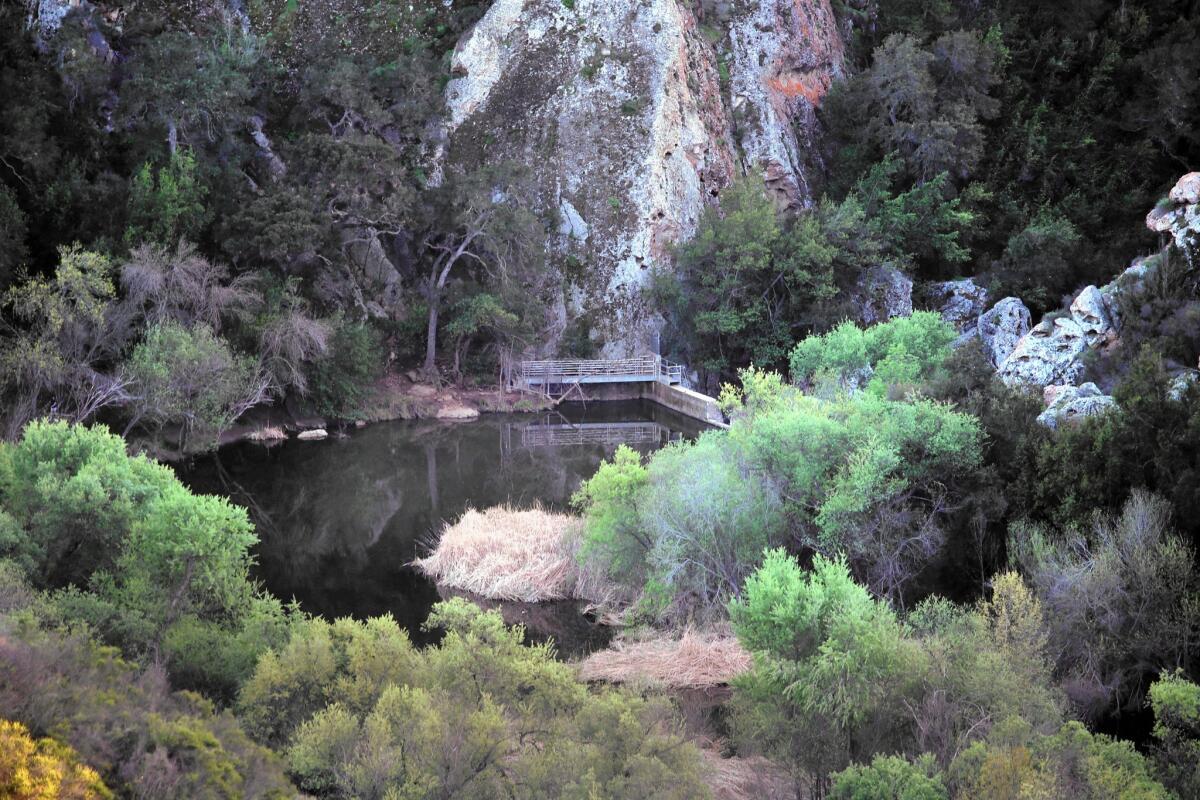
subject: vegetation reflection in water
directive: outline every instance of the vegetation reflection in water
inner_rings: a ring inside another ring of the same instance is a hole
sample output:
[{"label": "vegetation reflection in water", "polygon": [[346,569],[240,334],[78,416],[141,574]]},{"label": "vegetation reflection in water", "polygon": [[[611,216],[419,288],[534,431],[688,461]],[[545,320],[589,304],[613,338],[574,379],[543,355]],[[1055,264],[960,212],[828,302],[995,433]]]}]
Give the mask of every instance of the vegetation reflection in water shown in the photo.
[{"label": "vegetation reflection in water", "polygon": [[[573,491],[623,442],[646,454],[679,437],[694,438],[702,426],[654,403],[563,404],[556,412],[534,415],[486,415],[476,422],[451,424],[428,421],[381,423],[323,442],[290,441],[272,448],[246,443],[223,448],[218,454],[180,468],[180,477],[196,492],[224,494],[249,509],[262,540],[257,549],[256,577],[277,597],[298,600],[306,611],[330,618],[390,613],[420,642],[430,637],[419,629],[439,595],[438,587],[407,564],[430,547],[444,522],[456,519],[464,510],[506,503],[565,508]],[[526,623],[533,638],[552,635],[563,653],[578,653],[604,644],[608,633],[582,616],[573,601],[530,607],[514,605],[503,608],[509,621]]]}]

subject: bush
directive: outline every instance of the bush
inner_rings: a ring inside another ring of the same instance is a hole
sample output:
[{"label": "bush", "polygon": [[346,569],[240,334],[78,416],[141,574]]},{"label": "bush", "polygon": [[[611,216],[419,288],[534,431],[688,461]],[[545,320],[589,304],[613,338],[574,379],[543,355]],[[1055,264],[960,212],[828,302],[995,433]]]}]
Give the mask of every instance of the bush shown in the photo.
[{"label": "bush", "polygon": [[742,598],[731,603],[728,610],[740,642],[757,655],[752,671],[736,679],[732,713],[733,735],[741,747],[760,750],[787,766],[798,779],[806,779],[819,787],[828,785],[829,773],[846,767],[854,753],[866,755],[903,743],[904,699],[909,694],[916,651],[902,636],[902,627],[888,606],[873,599],[864,588],[854,583],[844,562],[817,557],[809,574],[782,550],[768,551],[761,568],[747,580]]},{"label": "bush", "polygon": [[709,431],[694,443],[679,443],[657,452],[645,467],[636,453],[628,448],[619,448],[612,462],[605,462],[594,477],[584,483],[574,499],[586,516],[581,559],[604,570],[610,579],[627,587],[639,598],[638,614],[656,620],[702,617],[720,608],[726,599],[738,595],[744,577],[754,569],[764,548],[781,543],[785,531],[782,501],[769,485],[745,477],[725,434]]},{"label": "bush", "polygon": [[100,800],[113,797],[94,770],[78,762],[78,758],[72,749],[50,738],[32,739],[26,727],[20,723],[0,719],[0,797],[16,800]]},{"label": "bush", "polygon": [[201,323],[188,329],[175,322],[167,321],[150,327],[123,367],[136,386],[137,397],[132,406],[134,417],[132,424],[145,423],[158,433],[168,424],[178,427],[177,443],[183,450],[201,450],[215,447],[220,433],[227,428],[246,410],[266,397],[267,382],[253,358],[235,354],[226,342]]},{"label": "bush", "polygon": [[1068,722],[1052,735],[1039,734],[1021,719],[1010,719],[997,726],[985,742],[978,742],[968,748],[956,759],[949,772],[949,783],[955,796],[988,798],[1033,797],[1078,798],[1082,800],[1105,800],[1116,797],[1144,800],[1169,800],[1173,795],[1154,779],[1146,759],[1129,743],[1090,733],[1078,722]]},{"label": "bush", "polygon": [[351,419],[360,416],[363,404],[371,391],[371,385],[383,372],[385,364],[382,342],[378,333],[368,323],[356,323],[343,320],[337,322],[327,353],[313,362],[309,383],[312,401],[317,413],[335,419]]},{"label": "bush", "polygon": [[[179,482],[173,471],[141,456],[127,456],[123,440],[103,429],[37,421],[28,426],[20,443],[0,445],[0,507],[6,509],[7,523],[0,516],[0,558],[16,559],[37,589],[59,589],[52,595],[49,613],[61,616],[64,622],[86,621],[107,639],[135,657],[151,657],[169,640],[168,651],[196,656],[195,662],[168,662],[200,686],[227,691],[246,674],[256,654],[267,647],[286,625],[277,602],[261,598],[248,578],[249,549],[257,540],[244,510],[219,497],[194,495]],[[241,656],[218,655],[207,646],[182,646],[203,631],[210,644],[219,639],[218,628],[231,638],[223,644],[242,648]]]},{"label": "bush", "polygon": [[1195,550],[1171,529],[1171,507],[1164,499],[1136,489],[1119,516],[1097,515],[1089,536],[1075,529],[1052,535],[1035,525],[1019,524],[1013,528],[1010,552],[1027,573],[1047,611],[1051,642],[1069,695],[1085,714],[1093,717],[1107,711],[1140,707],[1147,676],[1185,666],[1200,641],[1200,576],[1194,571]]},{"label": "bush", "polygon": [[[278,800],[295,795],[275,755],[250,741],[229,712],[217,713],[210,702],[190,692],[171,693],[160,670],[152,668],[144,672],[121,659],[112,648],[99,646],[84,634],[49,632],[0,616],[0,715],[23,723],[34,735],[52,734],[70,746],[122,796],[161,800],[180,797],[213,799],[233,797]],[[8,751],[0,745],[0,762]]]},{"label": "bush", "polygon": [[1149,687],[1149,700],[1154,716],[1153,734],[1158,743],[1154,751],[1163,782],[1181,797],[1200,797],[1200,686],[1184,678],[1182,672],[1176,671],[1165,675]]},{"label": "bush", "polygon": [[868,390],[878,395],[885,395],[891,387],[915,387],[939,377],[951,352],[950,343],[957,337],[954,329],[936,312],[917,311],[908,317],[901,317],[863,330],[847,320],[825,335],[807,337],[793,349],[789,360],[792,381],[805,386],[822,381],[831,381],[843,388],[858,388],[869,379]]},{"label": "bush", "polygon": [[914,763],[898,756],[877,756],[868,766],[852,765],[834,776],[830,800],[949,800],[949,796],[941,777],[931,757],[924,757]]},{"label": "bush", "polygon": [[335,797],[444,795],[484,798],[519,794],[583,799],[613,797],[685,798],[708,796],[698,752],[663,724],[664,707],[611,689],[594,693],[576,679],[572,668],[555,660],[549,646],[524,646],[522,628],[506,628],[499,615],[459,599],[437,605],[428,624],[446,629],[441,644],[416,651],[393,620],[314,622],[300,628],[279,655],[267,654],[238,702],[256,734],[275,742],[286,742],[289,767],[304,790]]},{"label": "bush", "polygon": [[947,508],[953,507],[981,466],[982,443],[978,420],[929,400],[892,401],[868,393],[820,400],[747,371],[742,373],[746,394],[729,407],[734,419],[728,437],[746,474],[775,489],[784,499],[792,534],[800,544],[827,555],[845,553],[856,571],[876,592],[901,600],[906,584],[925,566],[943,543]]}]

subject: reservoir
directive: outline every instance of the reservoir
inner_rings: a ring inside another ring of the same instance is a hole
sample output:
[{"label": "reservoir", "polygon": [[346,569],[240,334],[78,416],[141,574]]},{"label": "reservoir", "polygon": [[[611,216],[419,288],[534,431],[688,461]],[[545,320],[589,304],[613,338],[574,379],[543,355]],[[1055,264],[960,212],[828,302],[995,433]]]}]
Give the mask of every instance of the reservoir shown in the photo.
[{"label": "reservoir", "polygon": [[[489,414],[470,422],[402,421],[375,424],[322,441],[288,440],[273,447],[245,442],[221,448],[217,453],[177,467],[181,479],[196,492],[222,494],[247,509],[259,535],[254,576],[272,594],[285,602],[296,600],[304,611],[329,618],[391,614],[418,642],[431,640],[420,628],[433,604],[442,598],[436,585],[408,565],[433,545],[444,523],[456,520],[468,507],[482,509],[500,503],[566,509],[572,494],[622,442],[645,455],[674,441],[695,438],[705,426],[650,401],[563,403],[555,411],[532,414]],[[526,623],[533,640],[553,636],[563,654],[585,652],[603,644],[609,633],[582,615],[573,601],[522,608],[519,604],[503,608],[506,621]]]}]

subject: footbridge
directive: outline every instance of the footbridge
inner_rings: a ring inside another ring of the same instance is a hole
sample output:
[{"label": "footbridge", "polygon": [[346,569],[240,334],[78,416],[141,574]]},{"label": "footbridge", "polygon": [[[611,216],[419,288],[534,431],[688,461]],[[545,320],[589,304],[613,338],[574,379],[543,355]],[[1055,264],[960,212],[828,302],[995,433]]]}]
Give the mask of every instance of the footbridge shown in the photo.
[{"label": "footbridge", "polygon": [[655,354],[619,359],[526,360],[518,363],[513,373],[513,388],[535,392],[552,399],[607,400],[647,399],[714,426],[725,427],[725,419],[715,399],[682,386],[683,368]]}]

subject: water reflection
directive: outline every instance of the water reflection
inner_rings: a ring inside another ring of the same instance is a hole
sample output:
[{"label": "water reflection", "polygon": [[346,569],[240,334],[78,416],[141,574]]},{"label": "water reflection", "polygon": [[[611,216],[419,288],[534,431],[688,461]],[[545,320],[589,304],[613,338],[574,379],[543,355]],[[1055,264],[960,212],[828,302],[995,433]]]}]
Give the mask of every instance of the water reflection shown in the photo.
[{"label": "water reflection", "polygon": [[[376,424],[341,438],[317,442],[290,441],[272,449],[241,443],[180,469],[180,477],[196,491],[223,494],[249,509],[259,531],[257,576],[277,597],[299,600],[304,610],[329,617],[362,617],[390,612],[420,640],[425,640],[418,627],[439,597],[437,587],[406,565],[427,549],[444,521],[454,519],[470,506],[481,508],[504,502],[565,507],[573,491],[623,442],[646,454],[677,438],[696,436],[701,426],[653,403],[566,404],[550,415],[487,415],[476,422],[452,424],[429,421]],[[587,648],[594,631],[582,627],[570,604],[545,613],[509,608],[508,614],[543,629],[556,627],[547,621],[556,614],[564,615],[555,633],[562,649]]]}]

